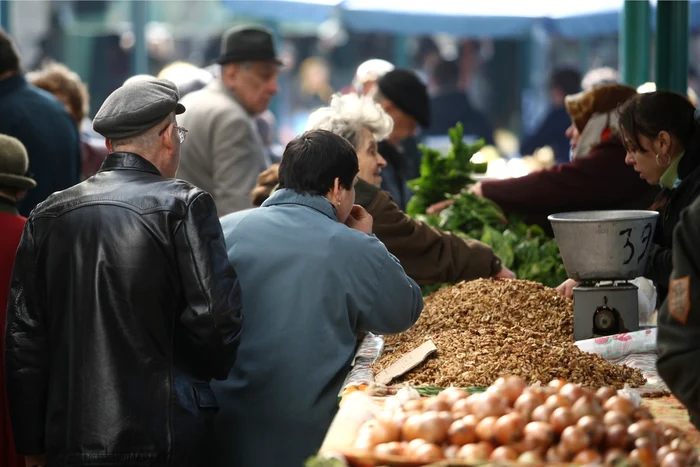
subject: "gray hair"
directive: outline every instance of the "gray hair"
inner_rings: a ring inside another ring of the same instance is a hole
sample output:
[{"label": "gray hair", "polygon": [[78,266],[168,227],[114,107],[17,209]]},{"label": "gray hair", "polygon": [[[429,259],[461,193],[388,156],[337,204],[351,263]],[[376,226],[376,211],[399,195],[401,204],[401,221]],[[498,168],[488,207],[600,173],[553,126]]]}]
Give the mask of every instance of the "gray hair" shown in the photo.
[{"label": "gray hair", "polygon": [[158,132],[165,128],[164,124],[167,120],[168,124],[176,122],[174,111],[169,116],[153,127],[136,135],[131,136],[124,138],[111,140],[113,150],[116,152],[125,147],[140,149],[149,152],[156,149]]},{"label": "gray hair", "polygon": [[350,142],[357,150],[359,146],[363,127],[371,132],[378,141],[385,139],[393,129],[393,120],[372,98],[359,96],[355,94],[342,95],[337,93],[332,98],[329,106],[318,109],[309,116],[305,131],[316,130],[326,130],[341,136]]}]

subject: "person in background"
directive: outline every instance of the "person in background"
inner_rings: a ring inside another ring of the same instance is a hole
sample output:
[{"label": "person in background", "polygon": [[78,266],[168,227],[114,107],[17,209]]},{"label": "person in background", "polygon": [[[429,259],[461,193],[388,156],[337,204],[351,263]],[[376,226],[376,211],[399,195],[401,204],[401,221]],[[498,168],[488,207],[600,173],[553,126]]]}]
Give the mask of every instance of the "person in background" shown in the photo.
[{"label": "person in background", "polygon": [[5,340],[5,376],[16,452],[27,457],[27,466],[164,465],[196,467],[208,464],[204,443],[209,439],[217,404],[209,384],[211,378],[225,379],[235,360],[241,331],[241,292],[236,273],[228,261],[221,226],[210,194],[174,177],[185,132],[175,117],[184,112],[175,84],[153,79],[121,86],[108,97],[94,118],[94,129],[105,137],[110,153],[96,176],[50,197],[33,211],[26,222],[16,257],[10,291]]},{"label": "person in background", "polygon": [[[57,63],[51,63],[46,65],[40,70],[28,73],[27,80],[32,84],[50,93],[63,104],[73,119],[78,129],[81,130],[81,126],[89,113],[89,104],[90,100],[87,87],[81,80],[79,76],[64,65]],[[104,139],[92,137],[89,133],[80,131],[82,181],[96,173],[109,152],[106,148]]]},{"label": "person in background", "polygon": [[238,359],[227,380],[212,384],[221,407],[211,445],[215,457],[211,465],[218,467],[297,466],[316,453],[337,410],[337,398],[353,359],[357,335],[363,332],[386,334],[403,332],[415,323],[424,307],[420,289],[372,232],[372,217],[361,207],[354,204],[358,170],[358,159],[354,149],[346,139],[327,131],[317,130],[302,134],[287,145],[279,168],[280,188],[258,208],[225,216],[221,220],[230,260],[235,266],[244,289],[243,300],[245,324]]},{"label": "person in background", "polygon": [[430,127],[430,104],[426,87],[413,71],[405,69],[394,69],[380,78],[371,94],[373,98],[391,118],[394,124],[392,132],[383,140],[379,144],[378,150],[387,163],[383,171],[381,188],[389,192],[398,206],[404,211],[412,194],[406,183],[412,176],[415,171],[414,167],[416,162],[402,144],[407,138],[416,136],[419,124],[424,128]]},{"label": "person in background", "polygon": [[358,95],[363,96],[369,95],[376,85],[377,81],[387,73],[394,70],[395,66],[391,63],[385,60],[379,59],[370,59],[359,65],[352,83],[352,88]]},{"label": "person in background", "polygon": [[[626,150],[625,162],[634,169],[639,178],[660,192],[650,209],[660,212],[654,237],[649,249],[644,277],[653,281],[656,286],[659,304],[667,297],[672,267],[673,232],[684,209],[693,203],[700,193],[700,124],[696,116],[694,107],[685,96],[666,91],[638,94],[619,109],[619,124],[622,140]],[[570,297],[577,282],[568,279],[559,288],[560,293]]]},{"label": "person in background", "polygon": [[[571,143],[572,161],[516,178],[482,181],[472,186],[470,191],[478,196],[492,200],[507,214],[521,215],[526,223],[539,225],[551,236],[553,232],[547,217],[555,213],[575,211],[619,209],[647,209],[660,190],[640,180],[634,170],[625,163],[625,150],[620,134],[617,112],[619,106],[636,95],[636,89],[623,85],[602,85],[591,90],[567,97],[565,103],[572,122],[566,133]],[[428,209],[428,214],[434,214],[452,202],[446,201],[437,204]]]},{"label": "person in background", "polygon": [[7,397],[5,390],[4,339],[4,334],[9,287],[16,253],[25,224],[26,218],[20,215],[16,207],[17,201],[23,197],[29,189],[33,189],[36,185],[35,181],[25,175],[29,164],[27,151],[20,141],[15,138],[5,135],[0,135],[0,331],[0,379],[0,467],[25,467],[25,460],[23,456],[17,455],[12,434]]},{"label": "person in background", "polygon": [[68,188],[80,182],[81,178],[81,152],[77,127],[64,106],[48,93],[29,84],[22,72],[19,54],[11,38],[0,28],[0,116],[0,133],[15,137],[23,143],[29,156],[29,171],[33,173],[33,178],[37,183],[37,188],[29,192],[17,205],[20,214],[26,216],[41,202],[54,192]]},{"label": "person in background", "polygon": [[448,130],[461,122],[464,128],[464,135],[478,139],[484,139],[486,145],[494,145],[493,128],[487,117],[480,111],[474,107],[469,98],[465,89],[461,88],[459,84],[460,71],[459,64],[456,60],[441,60],[435,68],[431,77],[431,87],[435,90],[430,103],[430,123],[422,134],[426,136],[448,136]]},{"label": "person in background", "polygon": [[553,150],[556,164],[570,162],[570,146],[566,131],[571,124],[565,104],[566,96],[577,94],[580,90],[581,75],[577,70],[566,68],[555,69],[552,74],[550,82],[550,90],[551,108],[540,125],[532,134],[525,138],[520,147],[520,153],[524,155],[531,155],[538,149],[549,145]]},{"label": "person in background", "polygon": [[220,77],[201,90],[188,95],[182,100],[189,110],[182,121],[191,131],[191,139],[183,151],[178,176],[213,195],[220,216],[250,208],[249,194],[255,185],[258,175],[271,164],[268,153],[256,126],[255,117],[265,111],[278,89],[277,78],[281,62],[277,59],[271,33],[263,28],[248,26],[238,26],[227,31],[222,38],[221,53],[218,62],[222,65]]},{"label": "person in background", "polygon": [[[387,192],[380,189],[383,169],[387,163],[377,151],[377,141],[382,139],[392,131],[392,121],[380,106],[367,97],[361,98],[354,94],[333,97],[330,106],[319,109],[310,116],[306,130],[328,130],[348,140],[356,150],[359,166],[358,180],[355,186],[356,203],[366,209],[373,219],[373,232],[392,254],[398,258],[407,274],[417,282],[426,284],[431,283],[456,282],[488,277],[501,278],[515,278],[514,274],[502,265],[500,260],[489,246],[475,240],[467,240],[452,234],[435,229],[406,215],[399,208]],[[259,206],[268,198],[279,181],[277,164],[260,175],[258,185],[252,193],[253,204]]]},{"label": "person in background", "polygon": [[191,93],[204,88],[214,79],[214,75],[209,71],[186,62],[176,61],[163,68],[158,74],[157,78],[162,79],[166,79],[174,83],[178,88],[181,99]]},{"label": "person in background", "polygon": [[700,430],[700,380],[697,373],[697,363],[700,359],[700,251],[697,247],[700,228],[700,200],[696,199],[689,207],[681,212],[679,221],[674,230],[672,258],[673,271],[670,279],[668,296],[661,308],[658,319],[658,329],[657,346],[658,352],[657,371],[677,399],[687,408],[690,420],[696,428]]}]

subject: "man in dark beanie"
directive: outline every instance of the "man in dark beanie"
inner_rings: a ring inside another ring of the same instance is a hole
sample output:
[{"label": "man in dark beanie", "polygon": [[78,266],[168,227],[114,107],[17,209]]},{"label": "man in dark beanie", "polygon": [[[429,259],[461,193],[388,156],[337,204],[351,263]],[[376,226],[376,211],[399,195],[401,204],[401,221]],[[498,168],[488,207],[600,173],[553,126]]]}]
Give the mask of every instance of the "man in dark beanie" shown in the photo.
[{"label": "man in dark beanie", "polygon": [[259,133],[255,118],[267,109],[271,99],[278,92],[277,81],[280,62],[276,55],[272,34],[264,28],[249,26],[239,26],[228,30],[222,38],[221,53],[218,62],[221,66],[220,76],[216,78],[203,89],[187,95],[183,102],[189,110],[181,122],[191,130],[188,146],[183,148],[178,177],[187,181],[212,194],[220,216],[252,207],[249,198],[250,191],[255,187],[258,175],[266,169],[271,163],[268,151]]},{"label": "man in dark beanie", "polygon": [[392,118],[394,123],[393,131],[385,140],[379,143],[378,150],[387,163],[382,173],[383,178],[381,188],[389,192],[398,206],[404,211],[412,194],[405,183],[411,178],[412,161],[403,148],[402,143],[408,138],[416,136],[418,125],[424,128],[430,127],[430,106],[427,88],[413,71],[406,69],[394,69],[383,76],[378,82],[372,93],[373,97]]},{"label": "man in dark beanie", "polygon": [[6,385],[15,443],[18,453],[32,458],[26,465],[75,466],[145,466],[200,467],[208,464],[206,443],[210,436],[218,406],[210,385],[211,378],[225,379],[236,358],[242,322],[240,286],[235,272],[228,260],[222,231],[211,195],[174,177],[187,130],[178,125],[177,116],[184,112],[174,82],[149,78],[123,85],[108,97],[93,120],[94,129],[104,137],[110,152],[98,173],[80,184],[50,196],[28,217],[16,257],[10,292],[5,341]]},{"label": "man in dark beanie", "polygon": [[20,214],[27,217],[37,204],[43,201],[54,192],[62,190],[80,182],[81,178],[81,151],[78,130],[67,110],[51,95],[28,83],[22,71],[19,54],[12,39],[0,28],[0,116],[0,133],[12,136],[21,141],[26,148],[29,159],[29,169],[37,183],[37,188],[29,192],[17,205]]}]

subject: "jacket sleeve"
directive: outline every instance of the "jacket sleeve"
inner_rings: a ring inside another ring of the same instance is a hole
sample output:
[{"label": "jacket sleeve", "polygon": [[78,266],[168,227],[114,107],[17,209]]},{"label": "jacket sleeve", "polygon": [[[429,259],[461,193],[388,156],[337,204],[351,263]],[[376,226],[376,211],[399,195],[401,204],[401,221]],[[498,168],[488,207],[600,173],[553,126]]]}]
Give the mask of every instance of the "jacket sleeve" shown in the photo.
[{"label": "jacket sleeve", "polygon": [[492,248],[476,240],[466,240],[460,237],[431,227],[424,223],[413,219],[400,210],[386,191],[378,191],[374,199],[369,205],[367,209],[374,219],[373,231],[391,253],[398,258],[407,275],[420,283],[455,282],[490,277],[498,273],[501,269],[500,260],[496,257]]},{"label": "jacket sleeve", "polygon": [[220,216],[246,209],[251,208],[250,194],[256,183],[260,170],[260,162],[256,160],[256,154],[251,145],[254,141],[253,129],[248,119],[244,116],[238,117],[234,115],[219,118],[214,120],[216,126],[212,132],[213,162],[213,175],[214,189],[212,194],[217,201],[217,208]]},{"label": "jacket sleeve", "polygon": [[700,251],[697,247],[697,233],[700,229],[700,202],[696,202],[682,214],[681,219],[674,232],[673,263],[673,272],[668,297],[661,308],[659,314],[657,344],[659,357],[657,363],[658,372],[673,393],[688,409],[693,420],[697,422],[700,412],[700,375],[698,371],[698,361],[700,361]]},{"label": "jacket sleeve", "polygon": [[228,259],[222,230],[212,198],[208,193],[201,193],[190,203],[185,217],[176,233],[177,258],[180,270],[186,305],[180,319],[185,329],[185,336],[194,352],[195,357],[212,378],[222,380],[226,378],[235,361],[240,338],[242,322],[242,312],[241,291],[236,273]]},{"label": "jacket sleeve", "polygon": [[562,209],[568,210],[585,209],[616,199],[632,199],[643,194],[648,187],[624,161],[624,150],[620,145],[604,143],[582,158],[518,178],[481,182],[483,196],[495,202],[507,213],[530,214],[552,213]]},{"label": "jacket sleeve", "polygon": [[5,375],[7,394],[16,450],[19,455],[37,455],[45,453],[45,438],[44,434],[49,378],[49,359],[46,326],[46,306],[41,292],[37,286],[40,281],[36,269],[36,255],[33,222],[30,218],[26,223],[16,256],[8,303],[5,342]]},{"label": "jacket sleeve", "polygon": [[650,256],[645,269],[644,277],[653,281],[656,285],[664,288],[668,288],[669,281],[673,270],[673,256],[671,248],[666,248],[652,243],[650,254]]},{"label": "jacket sleeve", "polygon": [[360,311],[357,332],[371,332],[379,334],[393,334],[403,332],[409,328],[417,321],[423,308],[422,294],[419,285],[407,276],[397,259],[387,251],[383,244],[377,241],[377,245],[372,247],[376,255],[381,258],[380,267],[378,274],[379,281],[374,291],[371,307]]}]

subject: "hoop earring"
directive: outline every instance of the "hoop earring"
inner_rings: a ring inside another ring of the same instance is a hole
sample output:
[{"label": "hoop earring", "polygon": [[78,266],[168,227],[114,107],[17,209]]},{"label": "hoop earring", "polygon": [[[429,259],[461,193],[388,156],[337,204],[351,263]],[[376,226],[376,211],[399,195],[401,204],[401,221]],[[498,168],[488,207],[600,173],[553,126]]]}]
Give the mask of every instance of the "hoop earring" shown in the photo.
[{"label": "hoop earring", "polygon": [[661,166],[662,167],[666,167],[670,166],[671,162],[671,160],[670,156],[666,154],[665,156],[668,160],[666,163],[662,164],[659,160],[659,158],[660,154],[657,154],[655,158],[657,165]]}]

